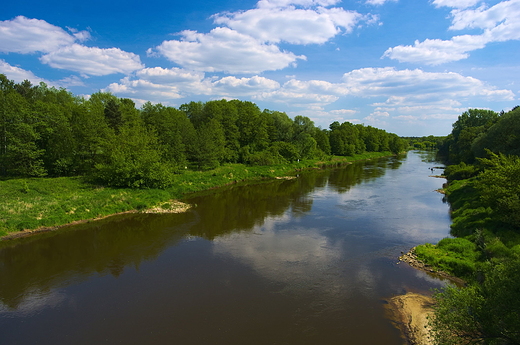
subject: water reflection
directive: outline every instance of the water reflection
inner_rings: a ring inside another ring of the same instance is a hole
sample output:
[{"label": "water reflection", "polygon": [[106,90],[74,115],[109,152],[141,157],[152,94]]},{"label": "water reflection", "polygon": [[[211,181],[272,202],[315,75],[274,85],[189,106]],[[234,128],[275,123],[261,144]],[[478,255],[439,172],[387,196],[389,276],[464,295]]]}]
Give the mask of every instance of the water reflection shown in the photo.
[{"label": "water reflection", "polygon": [[17,309],[26,299],[33,300],[39,293],[44,299],[53,288],[77,283],[95,273],[100,275],[111,274],[118,277],[127,265],[138,268],[143,261],[155,259],[166,247],[174,245],[184,237],[194,219],[193,214],[185,213],[159,216],[151,214],[129,215],[117,216],[94,222],[78,225],[66,230],[38,235],[3,243],[0,252],[0,302],[10,309]]}]

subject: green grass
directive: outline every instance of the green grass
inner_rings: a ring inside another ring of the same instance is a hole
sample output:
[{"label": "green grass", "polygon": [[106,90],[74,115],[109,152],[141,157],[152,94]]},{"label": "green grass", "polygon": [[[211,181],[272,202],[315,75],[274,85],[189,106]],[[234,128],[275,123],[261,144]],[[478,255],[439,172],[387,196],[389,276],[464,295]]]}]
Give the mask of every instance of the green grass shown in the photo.
[{"label": "green grass", "polygon": [[472,277],[476,269],[476,263],[480,255],[476,245],[472,242],[463,238],[444,238],[436,246],[428,243],[416,247],[415,252],[418,258],[422,261],[436,268],[459,277],[464,278]]},{"label": "green grass", "polygon": [[86,183],[79,177],[41,178],[11,179],[0,181],[0,236],[27,229],[37,229],[41,227],[54,227],[80,220],[94,219],[121,212],[147,209],[174,199],[179,199],[187,194],[216,188],[241,181],[255,181],[290,175],[302,170],[324,166],[335,166],[358,160],[368,159],[392,155],[388,152],[380,152],[347,157],[333,157],[325,161],[310,160],[275,166],[247,166],[240,164],[225,165],[209,171],[187,171],[182,174],[175,175],[174,184],[166,189],[130,189],[102,187]]}]

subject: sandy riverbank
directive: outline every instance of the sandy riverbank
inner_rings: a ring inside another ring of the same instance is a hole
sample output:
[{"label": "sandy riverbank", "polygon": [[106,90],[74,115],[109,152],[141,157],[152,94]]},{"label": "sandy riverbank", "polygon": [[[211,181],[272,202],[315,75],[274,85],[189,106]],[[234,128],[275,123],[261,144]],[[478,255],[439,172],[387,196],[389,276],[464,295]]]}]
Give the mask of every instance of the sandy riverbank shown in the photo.
[{"label": "sandy riverbank", "polygon": [[428,324],[428,319],[433,313],[433,300],[431,297],[422,295],[415,293],[408,293],[404,295],[395,296],[388,300],[387,309],[389,317],[402,332],[408,344],[419,345],[432,345],[431,330]]}]

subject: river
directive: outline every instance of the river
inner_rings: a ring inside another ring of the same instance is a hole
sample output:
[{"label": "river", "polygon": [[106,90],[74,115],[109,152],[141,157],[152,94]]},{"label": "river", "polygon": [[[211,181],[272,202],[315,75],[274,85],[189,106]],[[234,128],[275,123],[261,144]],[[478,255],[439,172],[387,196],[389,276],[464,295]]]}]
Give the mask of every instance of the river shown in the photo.
[{"label": "river", "polygon": [[430,176],[430,167],[439,166],[430,153],[413,151],[405,155],[355,163],[341,168],[303,172],[296,179],[271,181],[249,185],[234,185],[186,199],[193,208],[182,214],[134,214],[117,216],[0,244],[0,344],[229,344],[353,344],[388,345],[404,343],[398,330],[385,315],[385,301],[392,296],[409,292],[424,293],[444,285],[442,281],[398,262],[398,256],[416,245],[427,242],[434,243],[450,234],[449,206],[437,191],[446,180]]}]

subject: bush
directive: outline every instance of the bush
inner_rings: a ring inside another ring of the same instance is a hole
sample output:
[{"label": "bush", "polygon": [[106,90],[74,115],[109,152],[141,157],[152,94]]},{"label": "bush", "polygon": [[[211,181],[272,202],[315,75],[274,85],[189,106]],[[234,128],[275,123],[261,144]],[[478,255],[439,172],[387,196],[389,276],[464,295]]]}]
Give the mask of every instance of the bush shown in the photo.
[{"label": "bush", "polygon": [[448,181],[468,179],[472,177],[477,176],[480,170],[477,166],[469,164],[469,165],[463,162],[459,164],[455,165],[450,165],[446,167],[444,173]]}]

